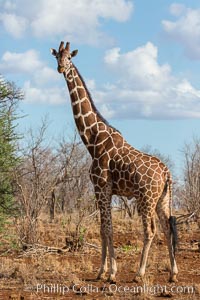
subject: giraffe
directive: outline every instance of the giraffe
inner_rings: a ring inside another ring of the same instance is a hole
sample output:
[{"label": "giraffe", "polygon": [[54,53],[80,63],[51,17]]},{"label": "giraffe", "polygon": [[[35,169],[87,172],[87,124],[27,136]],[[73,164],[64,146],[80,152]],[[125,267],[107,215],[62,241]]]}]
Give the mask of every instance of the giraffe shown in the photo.
[{"label": "giraffe", "polygon": [[175,219],[172,215],[171,209],[172,205],[172,181],[169,169],[157,158],[139,151],[128,144],[121,134],[104,119],[97,109],[83,79],[78,70],[70,59],[78,54],[78,50],[70,51],[70,43],[61,42],[58,51],[51,49],[52,55],[56,57],[58,65],[57,69],[59,73],[63,73],[69,91],[75,122],[81,138],[88,150],[92,158],[92,163],[90,169],[90,178],[93,183],[97,204],[100,211],[101,259],[101,264],[97,279],[104,278],[108,270],[107,263],[107,252],[109,256],[110,265],[108,281],[113,283],[116,282],[117,265],[113,244],[113,231],[111,209],[111,203],[112,195],[116,195],[125,196],[129,199],[135,197],[137,205],[138,214],[142,217],[144,236],[143,248],[141,256],[139,268],[133,280],[137,282],[143,279],[145,272],[149,250],[154,236],[156,232],[155,217],[157,213],[167,241],[171,267],[170,276],[169,280],[175,283],[178,272],[175,257],[176,228]]}]

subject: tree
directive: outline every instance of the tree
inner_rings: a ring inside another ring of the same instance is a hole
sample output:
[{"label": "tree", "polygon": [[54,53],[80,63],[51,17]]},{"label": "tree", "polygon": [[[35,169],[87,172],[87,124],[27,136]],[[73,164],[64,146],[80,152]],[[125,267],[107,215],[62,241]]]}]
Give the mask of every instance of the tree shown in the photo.
[{"label": "tree", "polygon": [[38,219],[44,207],[47,207],[47,204],[58,181],[61,171],[60,165],[57,161],[58,156],[53,150],[50,145],[46,140],[46,132],[48,124],[45,119],[43,121],[37,133],[35,133],[31,128],[29,131],[28,138],[24,142],[24,146],[21,152],[21,160],[16,168],[14,173],[16,192],[15,196],[20,212],[19,228],[20,240],[22,244],[32,244],[38,241]]},{"label": "tree", "polygon": [[17,149],[17,144],[19,136],[16,132],[16,120],[18,119],[17,110],[18,102],[23,99],[23,94],[20,89],[17,88],[14,83],[11,83],[4,80],[3,77],[0,77],[0,213],[6,213],[10,212],[13,204],[13,192],[12,177],[13,169],[16,165],[18,161],[16,153]]},{"label": "tree", "polygon": [[89,177],[89,167],[91,163],[91,159],[87,151],[80,141],[80,139],[75,130],[72,140],[67,142],[64,138],[60,143],[58,151],[59,157],[60,162],[63,167],[64,176],[63,177],[62,184],[58,186],[57,193],[57,197],[60,198],[61,202],[62,211],[68,210],[68,212],[85,207],[93,206],[94,202],[94,194],[92,186]]},{"label": "tree", "polygon": [[197,214],[196,215],[200,216],[200,139],[196,138],[193,138],[193,142],[191,143],[186,143],[184,146],[183,150],[182,150],[184,158],[184,178],[183,183],[179,188],[179,197],[184,206],[189,213],[195,212]]},{"label": "tree", "polygon": [[52,142],[48,142],[47,135],[47,130],[48,126],[47,119],[44,119],[37,132],[30,129],[26,139],[23,140],[23,148],[21,151],[21,158],[20,162],[15,169],[14,175],[16,191],[15,197],[18,204],[20,215],[20,219],[18,222],[18,231],[22,245],[33,244],[38,241],[39,237],[38,232],[38,221],[42,211],[47,211],[50,215],[50,221],[54,219],[56,204],[61,204],[63,212],[65,205],[67,210],[76,209],[80,199],[82,208],[85,196],[88,190],[88,171],[86,174],[86,169],[88,169],[88,157],[77,139],[77,135],[75,133],[72,143],[63,140],[56,148],[56,144]]}]

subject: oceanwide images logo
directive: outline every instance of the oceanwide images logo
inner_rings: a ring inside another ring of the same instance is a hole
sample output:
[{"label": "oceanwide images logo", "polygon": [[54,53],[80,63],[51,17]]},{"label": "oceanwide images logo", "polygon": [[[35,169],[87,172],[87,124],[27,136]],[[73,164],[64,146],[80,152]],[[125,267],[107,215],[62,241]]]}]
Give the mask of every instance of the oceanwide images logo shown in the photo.
[{"label": "oceanwide images logo", "polygon": [[102,287],[98,287],[92,284],[83,285],[79,284],[75,284],[70,286],[59,284],[37,284],[36,289],[37,293],[58,294],[65,295],[71,292],[83,294],[84,293],[90,293],[88,294],[97,293],[102,293],[106,292],[117,293],[143,294],[153,295],[161,294],[191,294],[195,293],[194,286],[180,286],[172,285],[174,286],[158,285],[160,284],[154,285],[146,285],[146,284],[139,286],[130,286],[113,284],[107,285],[106,284]]}]

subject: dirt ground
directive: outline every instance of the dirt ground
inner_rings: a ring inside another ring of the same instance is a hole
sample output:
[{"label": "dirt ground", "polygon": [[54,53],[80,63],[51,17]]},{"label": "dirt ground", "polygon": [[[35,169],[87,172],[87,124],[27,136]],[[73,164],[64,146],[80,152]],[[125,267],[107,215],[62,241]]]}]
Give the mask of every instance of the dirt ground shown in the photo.
[{"label": "dirt ground", "polygon": [[200,253],[197,242],[200,240],[200,230],[195,223],[188,231],[184,228],[179,228],[179,243],[177,255],[177,262],[179,270],[178,283],[169,283],[169,262],[168,253],[164,237],[159,228],[150,251],[146,273],[144,281],[139,283],[133,283],[133,277],[138,267],[142,248],[142,241],[143,237],[141,223],[139,219],[135,220],[125,220],[115,216],[113,224],[114,226],[114,242],[118,266],[117,280],[116,284],[110,284],[104,280],[96,281],[95,276],[97,275],[100,262],[100,246],[99,225],[97,220],[88,220],[83,226],[82,235],[83,245],[79,250],[75,252],[64,249],[61,251],[57,251],[65,246],[66,233],[68,236],[73,230],[68,228],[70,224],[66,224],[59,219],[50,224],[46,221],[41,221],[40,228],[40,241],[36,246],[25,251],[18,249],[9,248],[9,244],[1,243],[0,250],[0,300],[12,299],[13,300],[46,299],[50,300],[59,299],[133,299],[143,300],[162,299],[170,298],[175,299],[200,299]]}]

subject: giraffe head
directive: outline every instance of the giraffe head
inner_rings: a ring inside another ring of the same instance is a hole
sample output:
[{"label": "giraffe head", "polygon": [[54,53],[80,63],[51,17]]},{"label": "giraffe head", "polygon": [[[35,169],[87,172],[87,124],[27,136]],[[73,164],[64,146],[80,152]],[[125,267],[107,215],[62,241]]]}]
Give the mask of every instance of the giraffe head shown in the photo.
[{"label": "giraffe head", "polygon": [[50,50],[51,50],[52,55],[56,57],[58,63],[58,67],[57,69],[59,73],[63,73],[69,70],[71,61],[71,58],[75,56],[78,52],[78,50],[73,50],[75,51],[70,52],[70,44],[71,43],[67,42],[65,47],[64,48],[64,43],[63,40],[60,44],[59,49],[57,52],[56,50],[51,48]]}]

